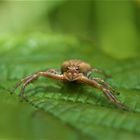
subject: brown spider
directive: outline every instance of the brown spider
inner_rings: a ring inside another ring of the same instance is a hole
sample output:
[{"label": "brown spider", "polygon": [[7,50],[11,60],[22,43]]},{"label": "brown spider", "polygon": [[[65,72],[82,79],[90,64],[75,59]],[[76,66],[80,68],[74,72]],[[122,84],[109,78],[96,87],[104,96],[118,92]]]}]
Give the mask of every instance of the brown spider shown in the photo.
[{"label": "brown spider", "polygon": [[54,69],[50,69],[46,71],[42,72],[38,72],[23,79],[16,85],[16,88],[23,84],[21,88],[20,96],[24,98],[24,91],[26,86],[35,80],[36,80],[41,76],[58,80],[66,82],[75,82],[75,81],[79,83],[84,83],[95,88],[97,88],[103,91],[103,92],[109,101],[118,107],[123,109],[127,109],[127,107],[120,102],[120,101],[112,94],[116,92],[115,91],[112,87],[103,80],[99,78],[90,78],[89,75],[92,72],[97,72],[105,74],[101,71],[97,69],[93,68],[87,63],[83,61],[79,60],[68,60],[63,63],[61,67],[61,74],[55,70]]}]

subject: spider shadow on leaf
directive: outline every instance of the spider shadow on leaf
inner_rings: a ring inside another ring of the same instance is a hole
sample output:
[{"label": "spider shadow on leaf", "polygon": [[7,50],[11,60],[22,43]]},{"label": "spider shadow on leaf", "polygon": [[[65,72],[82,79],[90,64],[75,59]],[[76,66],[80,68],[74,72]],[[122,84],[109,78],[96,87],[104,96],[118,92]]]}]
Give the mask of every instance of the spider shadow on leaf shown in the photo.
[{"label": "spider shadow on leaf", "polygon": [[[91,86],[89,91],[89,87],[83,84],[81,84],[73,82],[68,82],[62,83],[58,82],[57,85],[58,86],[52,85],[47,85],[49,86],[43,85],[41,85],[36,87],[32,89],[28,89],[26,92],[26,97],[30,100],[31,97],[35,96],[40,93],[44,95],[41,96],[43,97],[35,99],[39,101],[42,98],[44,98],[44,102],[47,102],[47,94],[49,94],[50,98],[54,99],[53,98],[53,95],[56,94],[61,94],[61,97],[56,98],[58,99],[58,100],[63,98],[64,101],[64,98],[68,98],[66,99],[69,100],[69,98],[75,98],[76,95],[76,99],[75,102],[81,102],[80,99],[82,98],[86,104],[91,104],[95,105],[96,104],[102,106],[107,106],[107,107],[111,105],[104,97],[95,92],[95,89],[92,89]],[[98,90],[97,92],[99,92]]]}]

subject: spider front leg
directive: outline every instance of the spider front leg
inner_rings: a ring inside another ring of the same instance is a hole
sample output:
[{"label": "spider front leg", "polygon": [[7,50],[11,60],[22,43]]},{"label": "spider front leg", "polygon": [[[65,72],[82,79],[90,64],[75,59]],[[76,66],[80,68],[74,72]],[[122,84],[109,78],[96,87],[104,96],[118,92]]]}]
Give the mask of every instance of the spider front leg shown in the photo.
[{"label": "spider front leg", "polygon": [[99,89],[103,91],[103,92],[107,98],[107,100],[108,98],[110,102],[120,108],[126,110],[128,110],[128,108],[117,99],[111,92],[111,90],[105,87],[96,81],[97,80],[91,79],[86,78],[88,77],[82,76],[80,77],[79,77],[78,81],[81,82],[86,83],[86,84]]},{"label": "spider front leg", "polygon": [[26,77],[19,82],[16,86],[17,89],[20,85],[22,85],[21,90],[19,95],[23,98],[24,98],[24,92],[27,85],[28,85],[39,78],[40,77],[44,77],[48,78],[46,77],[58,80],[63,80],[63,75],[58,74],[58,72],[52,69],[49,70],[45,72],[38,72],[30,76]]}]

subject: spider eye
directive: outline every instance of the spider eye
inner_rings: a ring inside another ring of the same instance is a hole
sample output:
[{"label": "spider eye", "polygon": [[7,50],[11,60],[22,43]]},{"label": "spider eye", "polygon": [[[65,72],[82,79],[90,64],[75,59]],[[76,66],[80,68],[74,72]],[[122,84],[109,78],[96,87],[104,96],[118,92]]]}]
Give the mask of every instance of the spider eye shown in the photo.
[{"label": "spider eye", "polygon": [[78,66],[77,68],[74,69],[79,70]]},{"label": "spider eye", "polygon": [[66,67],[66,70],[69,70],[69,67]]}]

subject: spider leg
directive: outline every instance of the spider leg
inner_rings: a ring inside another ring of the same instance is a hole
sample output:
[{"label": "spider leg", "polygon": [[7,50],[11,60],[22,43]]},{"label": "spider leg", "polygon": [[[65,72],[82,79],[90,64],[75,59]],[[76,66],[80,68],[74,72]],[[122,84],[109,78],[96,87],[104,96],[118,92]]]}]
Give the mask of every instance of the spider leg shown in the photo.
[{"label": "spider leg", "polygon": [[120,108],[126,110],[128,110],[128,108],[123,104],[111,93],[110,89],[108,89],[96,81],[97,80],[92,79],[88,79],[88,78],[84,76],[80,76],[78,80],[80,82],[86,83],[86,84],[99,89],[103,91],[103,92],[107,98],[107,100],[108,98],[110,102]]},{"label": "spider leg", "polygon": [[28,76],[22,79],[18,82],[14,88],[14,91],[23,83],[32,77],[32,75],[31,75],[29,76]]},{"label": "spider leg", "polygon": [[103,85],[103,86],[111,91],[111,93],[118,95],[119,95],[119,92],[118,92],[114,89],[106,82],[102,79],[100,78],[93,78],[93,80],[94,80]]},{"label": "spider leg", "polygon": [[50,78],[58,80],[63,80],[63,75],[59,74],[58,73],[57,71],[50,69],[52,70],[50,70],[43,72],[38,72],[30,76],[26,77],[19,82],[16,86],[17,89],[20,85],[22,85],[21,90],[19,95],[24,98],[24,91],[27,85],[28,85],[39,78],[39,77],[43,77]]},{"label": "spider leg", "polygon": [[94,68],[90,71],[97,73],[102,74],[106,77],[109,78],[112,76],[110,75],[108,75],[105,71]]}]

